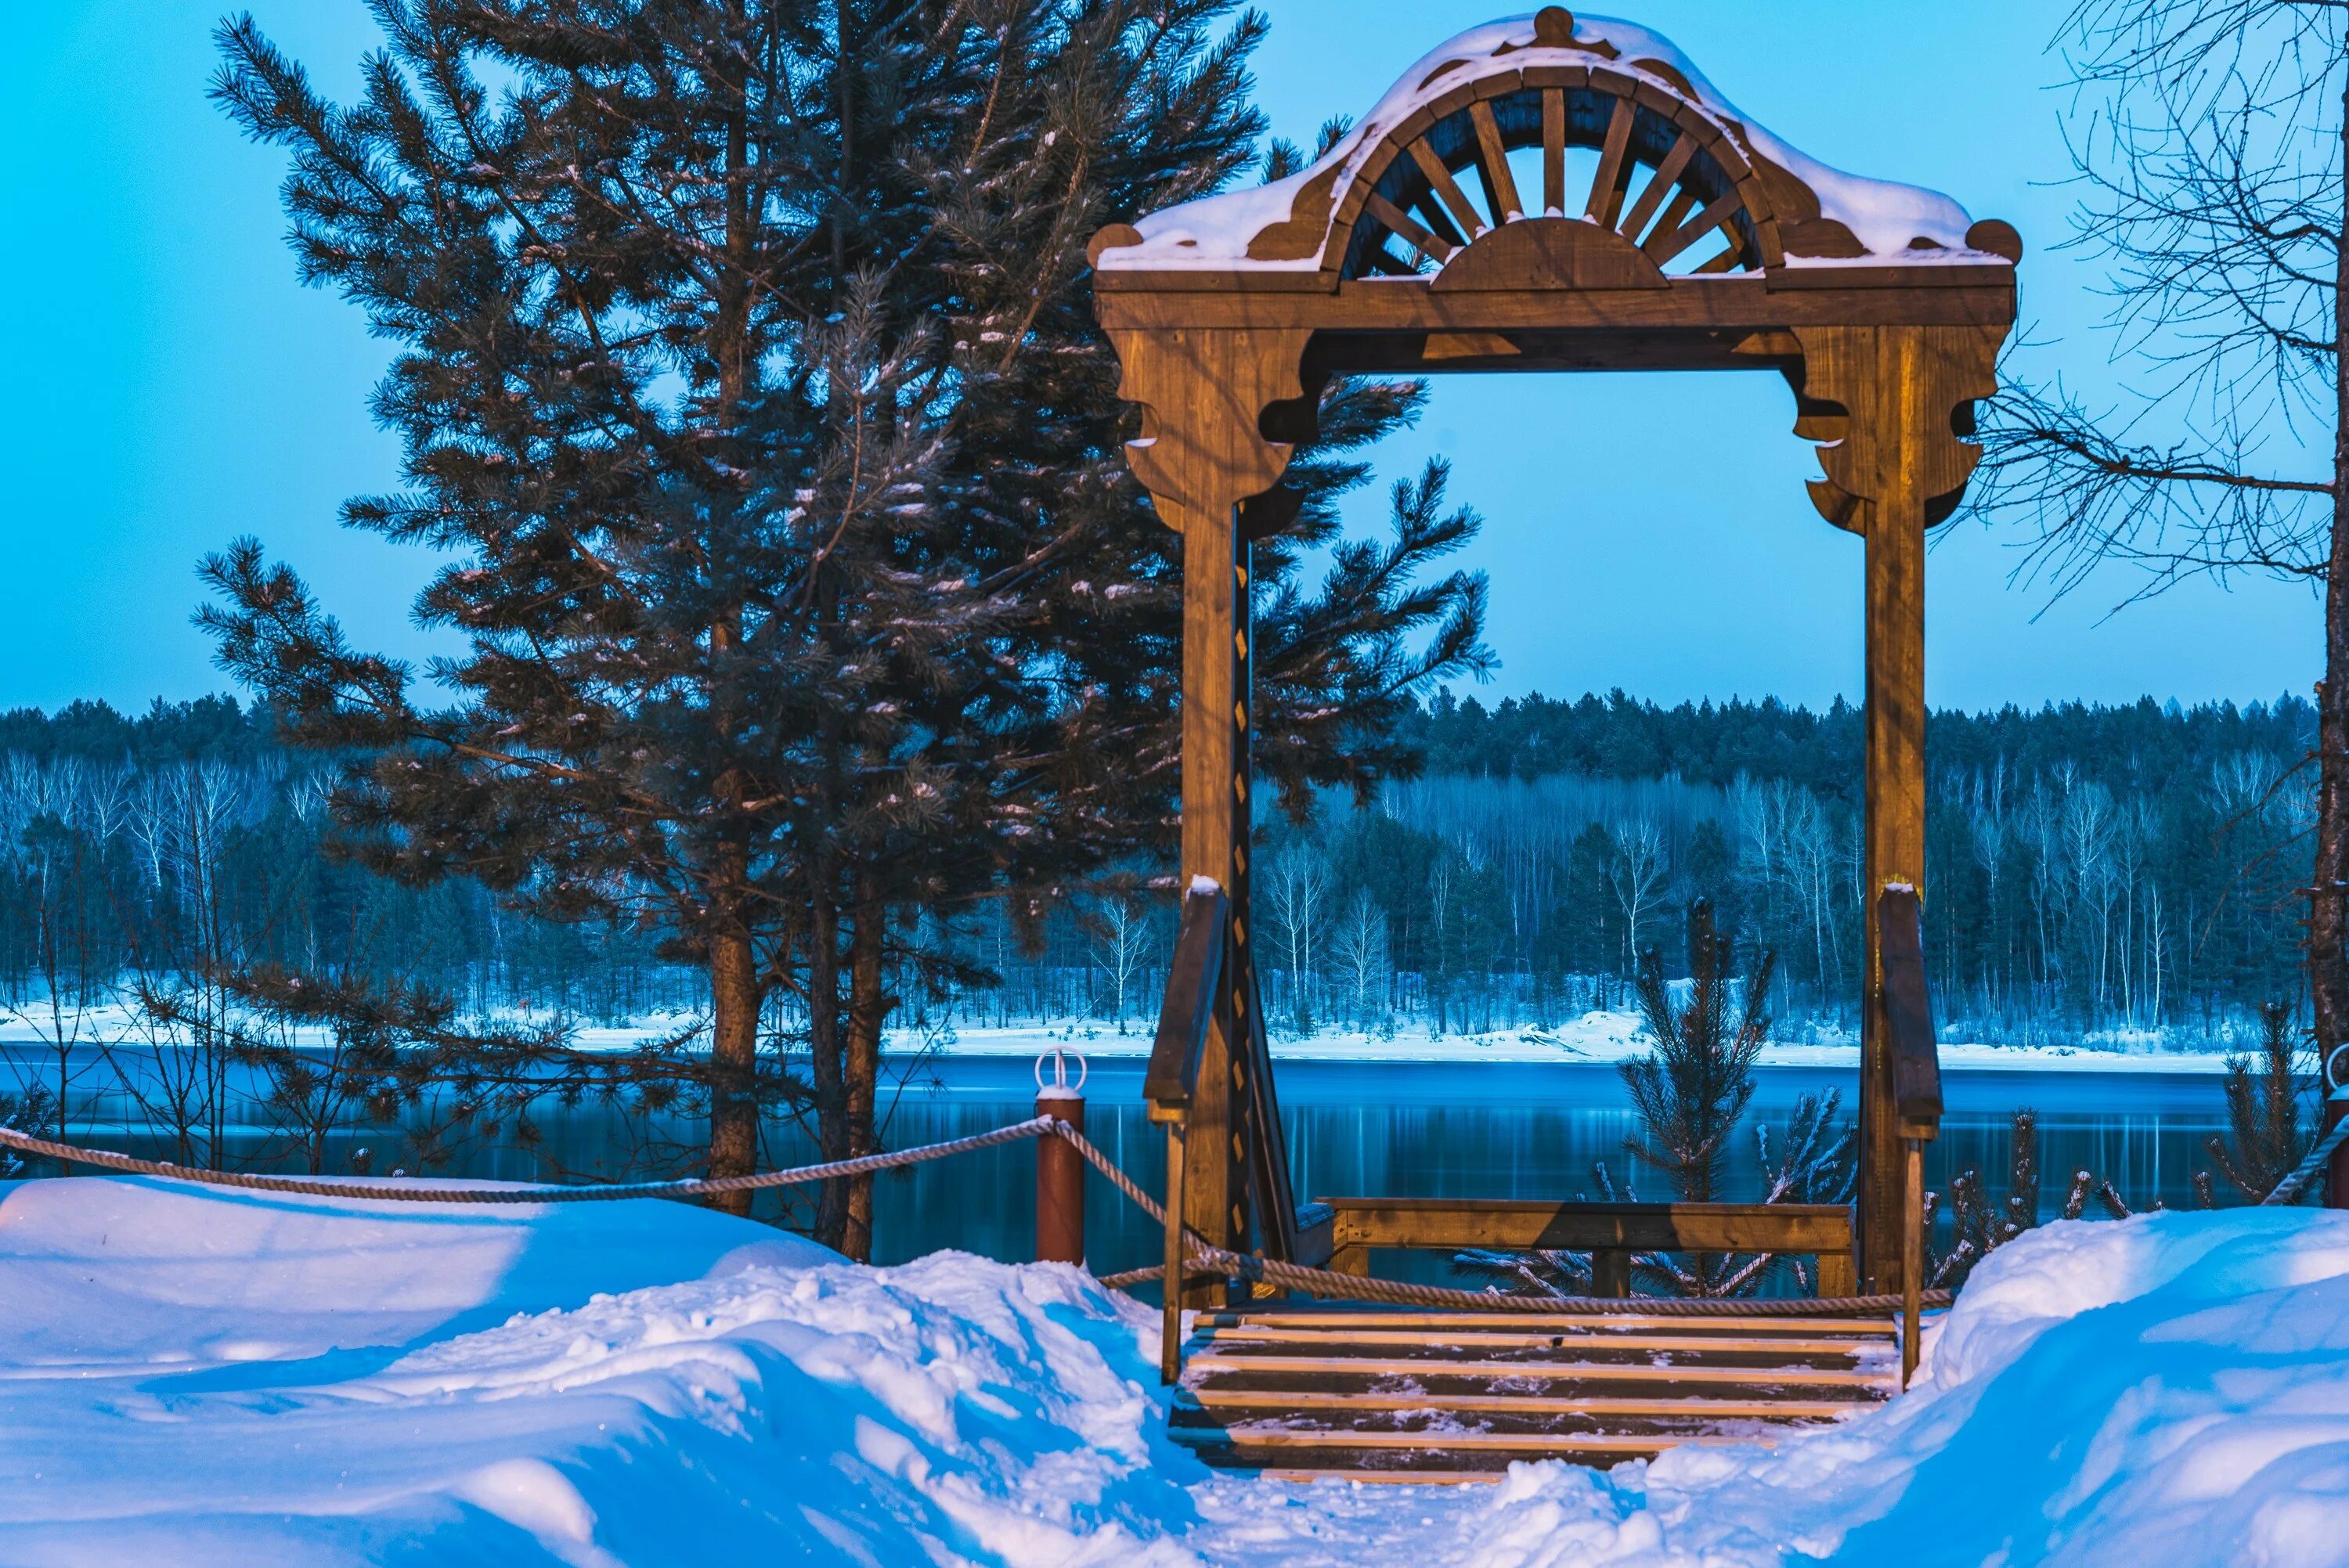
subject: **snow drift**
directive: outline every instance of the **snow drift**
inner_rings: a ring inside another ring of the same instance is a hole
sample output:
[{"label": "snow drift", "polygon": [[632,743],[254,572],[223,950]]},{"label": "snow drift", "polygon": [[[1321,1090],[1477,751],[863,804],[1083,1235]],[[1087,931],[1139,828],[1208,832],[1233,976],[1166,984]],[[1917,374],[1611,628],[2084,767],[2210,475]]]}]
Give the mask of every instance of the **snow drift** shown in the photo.
[{"label": "snow drift", "polygon": [[159,1181],[82,1179],[13,1185],[0,1209],[0,1562],[664,1563],[735,1560],[892,1564],[1723,1564],[2349,1563],[2349,1214],[2258,1210],[2049,1226],[1992,1257],[1939,1333],[1918,1390],[1876,1413],[1777,1449],[1686,1449],[1604,1476],[1556,1465],[1519,1466],[1500,1487],[1436,1490],[1257,1482],[1212,1475],[1161,1437],[1149,1314],[1068,1269],[940,1254],[900,1269],[870,1270],[750,1223],[670,1203],[409,1207],[199,1191]]}]

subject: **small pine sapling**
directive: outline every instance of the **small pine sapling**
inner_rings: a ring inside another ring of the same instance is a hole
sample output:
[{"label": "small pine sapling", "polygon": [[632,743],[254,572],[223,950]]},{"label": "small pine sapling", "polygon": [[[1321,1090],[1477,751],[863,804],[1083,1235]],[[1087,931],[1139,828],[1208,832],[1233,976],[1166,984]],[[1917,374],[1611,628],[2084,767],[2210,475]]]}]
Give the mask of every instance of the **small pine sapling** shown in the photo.
[{"label": "small pine sapling", "polygon": [[[1837,1119],[1841,1106],[1840,1090],[1829,1089],[1824,1094],[1801,1096],[1774,1153],[1770,1129],[1764,1126],[1755,1129],[1760,1161],[1765,1179],[1764,1202],[1798,1204],[1848,1204],[1854,1196],[1857,1173],[1856,1126],[1848,1119]],[[1818,1279],[1813,1264],[1798,1256],[1789,1261],[1799,1292],[1816,1293]]]},{"label": "small pine sapling", "polygon": [[[1652,947],[1641,954],[1635,980],[1635,995],[1655,1045],[1648,1056],[1623,1064],[1619,1070],[1643,1132],[1625,1140],[1628,1153],[1661,1172],[1676,1201],[1698,1204],[1717,1200],[1731,1138],[1754,1093],[1754,1065],[1766,1037],[1769,1020],[1764,1010],[1775,958],[1765,952],[1741,989],[1734,980],[1731,942],[1717,931],[1709,902],[1698,899],[1688,911],[1689,981],[1686,1005],[1674,1006],[1661,956]],[[1758,1284],[1767,1261],[1719,1254],[1659,1254],[1634,1259],[1634,1273],[1661,1294],[1702,1296],[1744,1294]]]},{"label": "small pine sapling", "polygon": [[2290,1003],[2276,1001],[2261,1006],[2262,1038],[2257,1062],[2244,1053],[2230,1054],[2224,1086],[2229,1130],[2226,1137],[2212,1135],[2205,1144],[2220,1173],[2248,1202],[2260,1203],[2300,1162],[2308,1150],[2311,1131],[2303,1126],[2300,1109],[2305,1088],[2296,1068],[2302,1043]]},{"label": "small pine sapling", "polygon": [[[1634,985],[1655,1049],[1619,1069],[1643,1131],[1624,1143],[1633,1159],[1660,1170],[1676,1202],[1710,1202],[1720,1195],[1730,1141],[1755,1091],[1753,1068],[1770,1025],[1763,1006],[1775,961],[1765,952],[1742,985],[1734,980],[1732,944],[1717,932],[1710,904],[1700,899],[1689,908],[1690,980],[1685,1006],[1674,1006],[1660,955],[1651,948],[1643,954]],[[1856,1179],[1855,1128],[1840,1116],[1840,1093],[1803,1096],[1776,1140],[1766,1126],[1755,1130],[1767,1203],[1842,1203],[1850,1202]],[[1771,1254],[1640,1253],[1631,1260],[1633,1282],[1651,1295],[1718,1297],[1751,1294],[1781,1261]],[[1454,1253],[1454,1267],[1500,1294],[1562,1298],[1588,1293],[1595,1276],[1590,1253],[1549,1250],[1523,1253],[1468,1250]],[[1636,1192],[1599,1161],[1592,1171],[1602,1202],[1638,1202]],[[1791,1265],[1801,1289],[1816,1289],[1816,1270],[1797,1259]]]}]

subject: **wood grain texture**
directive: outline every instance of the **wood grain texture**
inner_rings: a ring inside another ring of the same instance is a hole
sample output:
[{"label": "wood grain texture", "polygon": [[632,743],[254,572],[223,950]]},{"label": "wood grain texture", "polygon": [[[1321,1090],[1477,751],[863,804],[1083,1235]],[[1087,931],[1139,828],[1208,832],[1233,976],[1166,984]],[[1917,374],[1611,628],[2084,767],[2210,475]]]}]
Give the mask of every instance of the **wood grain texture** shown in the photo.
[{"label": "wood grain texture", "polygon": [[[1828,1315],[1808,1317],[1709,1315],[1698,1317],[1619,1313],[1512,1313],[1506,1315],[1506,1325],[1512,1327],[1628,1332],[1657,1328],[1678,1333],[1717,1332],[1751,1336],[1781,1334],[1795,1337],[1831,1334],[1847,1338],[1891,1340],[1899,1330],[1890,1317],[1846,1317]],[[1327,1327],[1334,1331],[1353,1327],[1439,1327],[1488,1329],[1503,1326],[1495,1313],[1287,1308],[1211,1312],[1199,1314],[1193,1326],[1202,1330],[1251,1324]]]},{"label": "wood grain texture", "polygon": [[1184,1399],[1203,1410],[1276,1410],[1399,1413],[1427,1411],[1551,1416],[1684,1417],[1703,1419],[1776,1419],[1839,1418],[1868,1408],[1862,1401],[1745,1398],[1588,1397],[1564,1398],[1536,1395],[1444,1395],[1206,1388],[1185,1391]]},{"label": "wood grain texture", "polygon": [[[1961,403],[1992,395],[2002,326],[1795,326],[1804,355],[1802,397],[1841,409],[1840,438],[1817,449],[1826,482],[1812,486],[1821,515],[1863,532],[1866,540],[1866,786],[1862,887],[1904,884],[1922,897],[1925,887],[1925,533],[1936,510],[1946,516],[1973,469],[1980,449],[1954,435],[1953,418]],[[1891,1067],[1880,926],[1863,921],[1863,1034],[1859,1106],[1858,1270],[1865,1291],[1901,1290],[1904,1153]]]},{"label": "wood grain texture", "polygon": [[[1789,332],[1806,328],[1922,325],[1992,328],[2002,334],[2014,319],[2015,298],[2011,268],[1951,264],[1934,271],[1948,274],[1929,285],[1918,283],[1915,270],[1837,268],[1832,281],[1795,284],[1752,273],[1668,278],[1665,289],[1621,294],[1527,286],[1461,293],[1436,291],[1425,277],[1347,280],[1329,289],[1230,287],[1171,290],[1106,289],[1096,296],[1096,315],[1112,332],[1185,329],[1285,330],[1336,334],[1417,329],[1667,332],[1690,329]],[[1655,368],[1629,343],[1610,368]]]},{"label": "wood grain texture", "polygon": [[1226,1373],[1333,1375],[1386,1377],[1501,1378],[1527,1380],[1807,1387],[1889,1387],[1898,1380],[1893,1375],[1861,1369],[1773,1367],[1737,1367],[1544,1361],[1446,1362],[1438,1365],[1415,1357],[1338,1357],[1299,1356],[1231,1356],[1211,1351],[1193,1356],[1188,1362],[1188,1376],[1200,1377]]},{"label": "wood grain texture", "polygon": [[1477,1200],[1350,1198],[1320,1199],[1334,1209],[1333,1243],[1341,1253],[1349,1247],[1428,1248],[1487,1247],[1512,1252],[1538,1248],[1585,1251],[1591,1249],[1762,1252],[1796,1254],[1848,1252],[1854,1239],[1850,1212],[1837,1205],[1686,1204],[1617,1204]]}]

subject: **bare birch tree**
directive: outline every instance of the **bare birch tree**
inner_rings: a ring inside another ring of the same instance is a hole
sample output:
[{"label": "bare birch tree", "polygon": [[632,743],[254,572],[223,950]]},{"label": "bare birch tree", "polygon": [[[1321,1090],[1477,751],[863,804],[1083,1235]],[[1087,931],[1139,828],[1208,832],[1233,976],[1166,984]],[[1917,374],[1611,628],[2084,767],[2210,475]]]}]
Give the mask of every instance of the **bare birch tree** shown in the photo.
[{"label": "bare birch tree", "polygon": [[[2252,573],[2307,582],[2322,592],[2323,609],[2315,761],[2318,796],[2306,940],[2313,1029],[2322,1057],[2349,1039],[2349,418],[2343,347],[2349,335],[2349,198],[2344,196],[2344,137],[2349,137],[2349,6],[2337,0],[2078,0],[2060,32],[2079,95],[2070,139],[2082,200],[2072,243],[2111,263],[2110,316],[2117,356],[2143,377],[2147,391],[2134,407],[2096,410],[2064,383],[2013,377],[1986,424],[1985,507],[2025,511],[2038,530],[2031,562],[2060,592],[2078,587],[2098,563],[2117,559],[2145,569],[2135,597],[2155,593],[2189,577]],[[2332,1201],[2349,1202],[2349,1171],[2336,1166]]]},{"label": "bare birch tree", "polygon": [[1661,904],[1670,869],[1664,835],[1653,818],[1643,816],[1609,824],[1608,831],[1612,852],[1607,869],[1609,882],[1624,919],[1626,934],[1626,973],[1635,973],[1642,949],[1640,939],[1645,919]]}]

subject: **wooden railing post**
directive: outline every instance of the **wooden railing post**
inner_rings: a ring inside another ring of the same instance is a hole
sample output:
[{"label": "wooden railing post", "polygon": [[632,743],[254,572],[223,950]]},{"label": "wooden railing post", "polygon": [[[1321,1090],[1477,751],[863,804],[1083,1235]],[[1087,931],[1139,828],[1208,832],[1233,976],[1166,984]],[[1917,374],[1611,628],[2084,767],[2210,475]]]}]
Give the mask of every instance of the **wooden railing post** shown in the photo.
[{"label": "wooden railing post", "polygon": [[[1083,1159],[1073,1144],[1060,1137],[1049,1135],[1037,1140],[1036,1261],[1083,1264],[1085,1257]],[[1083,1130],[1085,1103],[1081,1092],[1085,1074],[1081,1057],[1079,1083],[1072,1087],[1067,1081],[1065,1055],[1057,1049],[1051,1053],[1055,1064],[1053,1083],[1043,1083],[1042,1058],[1038,1063],[1039,1093],[1035,1103],[1035,1115],[1055,1117],[1081,1133]]]},{"label": "wooden railing post", "polygon": [[1178,1118],[1167,1121],[1167,1171],[1165,1200],[1167,1221],[1164,1228],[1162,1333],[1162,1382],[1171,1387],[1180,1377],[1185,1254],[1184,1227],[1186,1158],[1184,1121]]},{"label": "wooden railing post", "polygon": [[1913,886],[1888,882],[1878,895],[1875,924],[1881,972],[1879,997],[1893,1104],[1902,1150],[1900,1293],[1903,1300],[1902,1342],[1903,1387],[1914,1374],[1920,1352],[1920,1299],[1924,1265],[1922,1147],[1936,1136],[1943,1108],[1937,1051],[1923,959],[1920,901]]},{"label": "wooden railing post", "polygon": [[1592,1252],[1592,1295],[1599,1297],[1622,1298],[1630,1295],[1630,1253],[1623,1249],[1605,1248]]},{"label": "wooden railing post", "polygon": [[1903,1316],[1901,1338],[1903,1388],[1908,1387],[1918,1365],[1920,1349],[1920,1302],[1924,1264],[1923,1223],[1922,1138],[1910,1137],[1905,1140],[1904,1219],[1902,1261]]},{"label": "wooden railing post", "polygon": [[1157,1030],[1143,1088],[1150,1119],[1166,1126],[1168,1165],[1164,1196],[1164,1243],[1162,1375],[1170,1385],[1179,1377],[1185,1274],[1187,1188],[1186,1142],[1192,1106],[1216,1006],[1216,993],[1225,954],[1229,903],[1218,883],[1201,876],[1187,889]]}]

